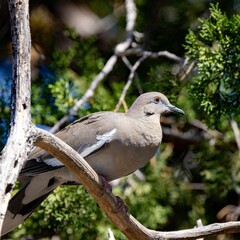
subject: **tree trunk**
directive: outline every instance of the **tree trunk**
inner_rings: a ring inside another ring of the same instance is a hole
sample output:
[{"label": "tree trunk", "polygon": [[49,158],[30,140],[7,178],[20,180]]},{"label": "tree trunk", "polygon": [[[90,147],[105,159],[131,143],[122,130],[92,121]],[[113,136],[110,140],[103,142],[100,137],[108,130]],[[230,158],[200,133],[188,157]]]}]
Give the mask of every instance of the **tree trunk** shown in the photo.
[{"label": "tree trunk", "polygon": [[29,137],[31,127],[30,123],[31,119],[30,112],[30,93],[31,79],[30,60],[31,40],[29,22],[29,4],[28,0],[9,0],[8,2],[10,15],[12,42],[12,84],[11,127],[7,142],[1,154],[0,165],[0,174],[1,178],[0,187],[0,228],[1,230],[3,221],[14,184],[32,146],[30,142]]}]

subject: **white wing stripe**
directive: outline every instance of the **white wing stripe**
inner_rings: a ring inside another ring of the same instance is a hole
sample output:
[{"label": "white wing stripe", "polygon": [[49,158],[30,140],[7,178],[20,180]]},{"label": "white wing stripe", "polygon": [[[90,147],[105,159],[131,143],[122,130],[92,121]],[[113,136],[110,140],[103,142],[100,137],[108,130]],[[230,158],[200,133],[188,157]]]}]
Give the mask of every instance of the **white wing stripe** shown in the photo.
[{"label": "white wing stripe", "polygon": [[93,144],[92,146],[88,147],[82,152],[81,151],[81,156],[84,157],[88,156],[88,155],[102,147],[105,143],[108,143],[112,141],[113,137],[115,134],[117,130],[115,129],[112,130],[102,135],[96,135],[96,139],[98,140],[97,143]]},{"label": "white wing stripe", "polygon": [[[88,155],[102,147],[105,143],[108,143],[112,141],[113,137],[115,134],[117,130],[115,129],[112,130],[102,135],[96,135],[97,143],[96,143],[91,146],[86,148],[81,154],[82,158],[83,157],[89,156]],[[50,158],[52,159],[47,159],[43,161],[48,165],[55,167],[59,166],[63,166],[63,165],[60,161],[55,158]]]},{"label": "white wing stripe", "polygon": [[55,158],[50,158],[52,159],[47,159],[42,162],[47,163],[45,164],[49,165],[53,167],[64,166],[64,164]]}]

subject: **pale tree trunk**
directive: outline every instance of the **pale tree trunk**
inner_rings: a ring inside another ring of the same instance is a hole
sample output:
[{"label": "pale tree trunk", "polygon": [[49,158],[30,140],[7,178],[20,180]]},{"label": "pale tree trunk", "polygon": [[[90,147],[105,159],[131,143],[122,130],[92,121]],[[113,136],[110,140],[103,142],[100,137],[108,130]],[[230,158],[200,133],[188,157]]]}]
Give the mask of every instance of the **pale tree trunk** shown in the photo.
[{"label": "pale tree trunk", "polygon": [[8,0],[10,16],[12,40],[12,83],[11,128],[7,142],[1,154],[0,165],[0,174],[1,178],[0,185],[0,230],[2,227],[3,220],[11,194],[14,184],[23,165],[33,144],[28,141],[31,127],[30,123],[31,119],[30,114],[30,82],[31,78],[30,63],[30,59],[31,41],[29,23],[29,4],[28,0]]}]

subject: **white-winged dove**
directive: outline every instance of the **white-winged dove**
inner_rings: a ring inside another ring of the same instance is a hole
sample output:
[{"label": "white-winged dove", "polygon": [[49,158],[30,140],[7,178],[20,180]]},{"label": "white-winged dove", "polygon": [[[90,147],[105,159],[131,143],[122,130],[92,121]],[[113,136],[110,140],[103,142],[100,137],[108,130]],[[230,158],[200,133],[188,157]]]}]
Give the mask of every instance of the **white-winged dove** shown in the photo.
[{"label": "white-winged dove", "polygon": [[[162,132],[160,122],[160,115],[166,112],[175,112],[185,114],[182,110],[170,104],[166,96],[158,92],[150,92],[140,95],[130,108],[127,113],[101,112],[91,114],[75,121],[56,134],[57,137],[64,141],[74,149],[79,152],[98,174],[105,177],[108,182],[131,173],[145,165],[154,155],[162,140]],[[46,197],[56,188],[63,183],[72,182],[78,182],[70,171],[59,161],[39,148],[35,148],[30,155],[29,159],[20,174],[20,179],[24,180],[22,188],[18,191],[16,195],[11,199],[3,226],[2,234],[5,234],[23,222]]]}]

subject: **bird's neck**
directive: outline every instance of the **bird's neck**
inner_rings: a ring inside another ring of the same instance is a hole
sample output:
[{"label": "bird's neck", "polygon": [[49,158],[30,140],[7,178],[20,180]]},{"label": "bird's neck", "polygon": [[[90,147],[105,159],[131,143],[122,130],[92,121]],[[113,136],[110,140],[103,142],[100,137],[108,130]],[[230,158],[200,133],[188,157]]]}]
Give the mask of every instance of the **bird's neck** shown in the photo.
[{"label": "bird's neck", "polygon": [[[134,145],[134,144],[139,145],[139,144],[143,147],[149,146],[150,145],[154,147],[158,146],[162,139],[162,132],[161,128],[159,115],[155,114],[153,115],[145,116],[137,118],[135,116],[133,117],[129,117],[125,119],[126,121],[124,129],[122,129],[123,133],[124,131],[127,137],[129,134],[129,129],[131,129],[131,136],[129,139],[130,143]],[[140,143],[139,142],[139,138],[140,140],[141,138]]]},{"label": "bird's neck", "polygon": [[131,106],[126,114],[127,116],[135,118],[143,117],[145,115],[144,112],[144,107],[143,107],[144,105],[141,100],[140,98],[139,100],[134,102]]}]

